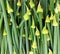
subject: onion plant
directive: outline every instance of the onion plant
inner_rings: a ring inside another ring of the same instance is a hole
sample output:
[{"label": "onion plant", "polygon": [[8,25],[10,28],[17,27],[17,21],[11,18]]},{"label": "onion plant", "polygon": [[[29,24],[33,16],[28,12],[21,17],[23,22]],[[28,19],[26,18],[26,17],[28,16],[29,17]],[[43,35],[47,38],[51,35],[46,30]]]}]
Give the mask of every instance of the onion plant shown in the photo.
[{"label": "onion plant", "polygon": [[60,0],[0,0],[0,54],[60,54]]}]

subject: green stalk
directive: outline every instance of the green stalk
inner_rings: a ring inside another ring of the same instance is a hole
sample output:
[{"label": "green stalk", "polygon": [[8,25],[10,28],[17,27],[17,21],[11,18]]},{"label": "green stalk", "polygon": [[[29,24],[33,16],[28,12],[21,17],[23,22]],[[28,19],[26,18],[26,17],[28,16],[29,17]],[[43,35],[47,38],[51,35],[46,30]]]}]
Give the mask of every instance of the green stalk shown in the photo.
[{"label": "green stalk", "polygon": [[[38,19],[40,27],[40,31],[42,31],[43,26],[42,25],[42,13],[38,13]],[[42,46],[43,40],[43,36],[41,32],[40,39],[40,43],[41,41],[40,46],[40,53],[42,54],[43,53],[42,49],[43,51],[43,44]]]},{"label": "green stalk", "polygon": [[[33,33],[34,39],[36,42],[36,37],[34,33],[35,33],[33,28]],[[34,54],[36,54],[36,49],[32,50],[34,51]]]},{"label": "green stalk", "polygon": [[[3,39],[2,35],[3,37],[1,30],[0,31],[0,43],[3,43],[2,42],[2,37]],[[1,51],[1,44],[0,45],[0,53]]]},{"label": "green stalk", "polygon": [[59,34],[60,36],[59,31],[59,13],[54,15],[56,15],[56,17],[58,24],[57,29],[56,33],[57,31],[58,41],[58,54],[60,54],[60,42],[59,37],[60,39]]},{"label": "green stalk", "polygon": [[50,24],[48,23],[46,24],[49,31],[49,35],[51,40],[51,47],[52,45],[52,36],[50,28]]},{"label": "green stalk", "polygon": [[40,54],[43,54],[43,47],[44,49],[43,42],[44,44],[43,35],[41,31],[40,42]]},{"label": "green stalk", "polygon": [[14,39],[14,35],[13,26],[12,27],[12,40],[15,48],[16,48],[16,44]]},{"label": "green stalk", "polygon": [[53,28],[52,24],[53,22],[53,21],[51,21],[51,26],[50,24],[51,30],[51,32],[50,32],[52,36],[51,35],[52,39],[52,48],[53,46],[53,40],[54,42],[53,38],[54,39],[53,35],[54,37],[53,31],[54,33]]},{"label": "green stalk", "polygon": [[34,54],[36,54],[36,49],[34,49]]},{"label": "green stalk", "polygon": [[42,13],[39,13],[38,16],[34,8],[33,9],[34,13],[39,22],[40,26],[41,31],[42,29]]},{"label": "green stalk", "polygon": [[18,47],[18,36],[16,26],[16,20],[15,22],[14,17],[12,13],[10,13],[10,14],[12,21],[14,31],[16,43]]},{"label": "green stalk", "polygon": [[23,26],[21,26],[20,35],[20,54],[21,54],[22,50],[22,38],[23,30]]},{"label": "green stalk", "polygon": [[[22,16],[21,17],[22,17],[22,22],[19,24],[19,27],[21,26],[21,28],[23,30],[23,27],[22,26],[25,21],[23,20],[23,16],[25,14],[25,0],[21,0],[22,3],[22,7],[21,6],[22,14],[21,14]],[[20,52],[23,52],[21,51],[22,42],[20,42]],[[21,32],[21,39],[20,40],[22,41],[22,32]],[[27,54],[28,54],[28,51],[27,51]],[[28,46],[27,46],[28,47]],[[28,49],[27,49],[28,50]]]},{"label": "green stalk", "polygon": [[12,37],[13,41],[12,39],[14,45],[14,49],[15,49],[17,53],[19,53],[18,46],[17,48],[16,41],[14,36],[14,32],[13,27],[12,25]]},{"label": "green stalk", "polygon": [[25,28],[26,40],[26,48],[27,54],[29,54],[29,50],[28,39],[28,34],[27,30],[28,32],[27,26],[27,22],[25,22]]},{"label": "green stalk", "polygon": [[38,47],[38,54],[40,54],[40,48],[39,37],[37,37],[37,41]]},{"label": "green stalk", "polygon": [[[39,27],[40,25],[40,31],[42,31],[42,26],[43,28],[42,23],[42,13],[38,13],[37,16],[38,14],[37,18],[38,16]],[[43,37],[41,33],[40,38],[41,38],[40,41],[40,53],[42,54],[42,46],[43,48],[42,43]]]},{"label": "green stalk", "polygon": [[4,5],[4,1],[2,0],[0,0],[1,5],[2,7],[4,18],[5,25],[7,33],[7,38],[9,49],[9,53],[12,54],[12,46],[11,35],[8,22],[7,17],[6,10]]},{"label": "green stalk", "polygon": [[4,38],[3,38],[1,46],[1,54],[2,54],[6,53],[4,51]]},{"label": "green stalk", "polygon": [[30,31],[31,29],[31,18],[30,16],[28,21],[29,27]]},{"label": "green stalk", "polygon": [[48,35],[44,34],[44,46],[43,44],[44,48],[44,54],[48,54],[47,51],[47,36]]},{"label": "green stalk", "polygon": [[59,31],[59,27],[57,28],[58,32],[57,30],[58,40],[58,54],[60,54],[60,40],[59,37],[60,39],[59,34],[60,36]]},{"label": "green stalk", "polygon": [[25,54],[25,50],[23,45],[23,53]]},{"label": "green stalk", "polygon": [[23,15],[25,14],[25,0],[22,0],[22,17],[23,19]]},{"label": "green stalk", "polygon": [[57,54],[57,26],[55,26],[54,29],[54,43],[53,54]]},{"label": "green stalk", "polygon": [[45,18],[47,16],[48,12],[48,5],[47,0],[43,0],[43,6]]},{"label": "green stalk", "polygon": [[16,12],[16,7],[17,9],[16,4],[17,0],[14,0],[14,15]]},{"label": "green stalk", "polygon": [[25,21],[23,19],[19,25],[19,29]]},{"label": "green stalk", "polygon": [[4,43],[5,47],[5,54],[7,54],[7,40],[5,36],[4,39],[5,45]]},{"label": "green stalk", "polygon": [[33,8],[34,13],[37,19],[39,18],[36,12],[35,8]]},{"label": "green stalk", "polygon": [[3,21],[3,14],[1,15],[0,24],[0,29],[1,29]]},{"label": "green stalk", "polygon": [[54,0],[50,0],[50,10],[53,14],[54,8]]},{"label": "green stalk", "polygon": [[15,14],[15,19],[16,17],[20,7],[18,6]]},{"label": "green stalk", "polygon": [[[27,54],[29,54],[29,50],[28,43],[28,37],[27,26],[27,22],[25,20],[25,28],[26,40],[26,48]],[[22,0],[22,17],[23,19],[23,15],[25,14],[25,2],[26,1]]]},{"label": "green stalk", "polygon": [[[33,38],[32,42],[35,41],[36,41],[36,36],[35,35],[34,28],[32,28],[32,34]],[[36,54],[36,49],[34,47],[33,52],[33,54]]]},{"label": "green stalk", "polygon": [[40,29],[41,31],[43,26],[42,23],[42,13],[38,13],[38,19],[40,27]]}]

